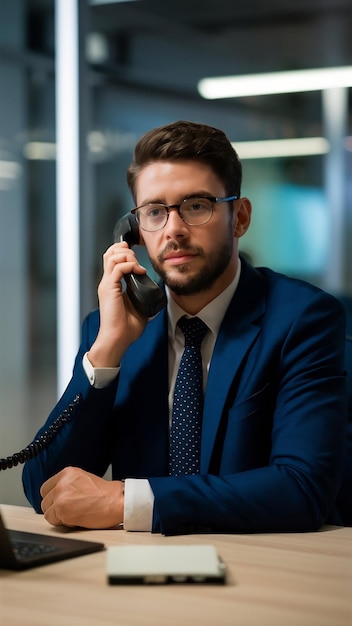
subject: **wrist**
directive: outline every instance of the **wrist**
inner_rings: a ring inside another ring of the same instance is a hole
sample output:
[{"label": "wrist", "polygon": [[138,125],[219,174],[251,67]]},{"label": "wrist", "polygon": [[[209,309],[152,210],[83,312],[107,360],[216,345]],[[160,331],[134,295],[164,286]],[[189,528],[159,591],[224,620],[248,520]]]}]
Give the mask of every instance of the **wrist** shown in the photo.
[{"label": "wrist", "polygon": [[114,368],[119,367],[122,355],[119,350],[118,350],[111,345],[111,343],[107,345],[101,345],[97,342],[95,342],[87,354],[89,361],[94,368]]}]

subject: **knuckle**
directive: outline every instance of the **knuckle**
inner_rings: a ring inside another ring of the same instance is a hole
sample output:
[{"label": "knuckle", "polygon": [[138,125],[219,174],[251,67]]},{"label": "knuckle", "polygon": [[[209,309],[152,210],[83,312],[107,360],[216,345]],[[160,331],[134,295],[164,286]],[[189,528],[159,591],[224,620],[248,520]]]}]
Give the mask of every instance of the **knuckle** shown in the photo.
[{"label": "knuckle", "polygon": [[74,475],[78,472],[78,468],[70,466],[66,466],[62,471],[62,476],[65,478],[71,478],[71,476],[76,476]]}]

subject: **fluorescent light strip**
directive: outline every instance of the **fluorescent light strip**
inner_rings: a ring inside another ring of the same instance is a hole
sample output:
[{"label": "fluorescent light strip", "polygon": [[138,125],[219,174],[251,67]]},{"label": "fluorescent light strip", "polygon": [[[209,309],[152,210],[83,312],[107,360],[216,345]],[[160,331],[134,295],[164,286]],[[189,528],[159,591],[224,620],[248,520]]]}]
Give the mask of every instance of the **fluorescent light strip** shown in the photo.
[{"label": "fluorescent light strip", "polygon": [[198,90],[201,96],[207,99],[217,99],[253,96],[273,94],[294,93],[352,86],[352,66],[326,68],[256,74],[209,78],[202,79],[198,84]]},{"label": "fluorescent light strip", "polygon": [[29,160],[56,160],[56,144],[52,142],[35,141],[31,141],[26,143],[23,148],[23,153],[25,157]]},{"label": "fluorescent light strip", "polygon": [[[241,159],[250,159],[280,157],[291,156],[304,156],[324,154],[329,153],[330,146],[328,140],[323,137],[310,137],[308,138],[280,139],[272,140],[245,141],[233,142],[233,146],[239,154]],[[29,142],[24,147],[24,156],[29,160],[55,160],[56,156],[56,144],[52,143],[38,142]],[[347,136],[344,143],[346,151],[352,152],[352,136]],[[3,172],[2,165],[7,162],[0,162],[0,178]]]},{"label": "fluorescent light strip", "polygon": [[254,141],[232,142],[234,148],[238,154],[241,160],[249,159],[253,159],[281,157],[298,156],[319,155],[328,153],[330,148],[329,143],[324,137],[312,137],[310,138],[302,138]]},{"label": "fluorescent light strip", "polygon": [[0,160],[0,179],[15,180],[20,176],[22,168],[20,164],[17,161]]},{"label": "fluorescent light strip", "polygon": [[58,395],[60,396],[70,379],[73,361],[79,345],[80,313],[79,254],[80,254],[79,221],[80,198],[79,193],[79,133],[78,88],[79,84],[78,67],[79,58],[78,47],[78,2],[71,0],[56,0],[56,104],[57,120],[56,124],[57,140],[56,150],[57,154],[56,170],[57,174],[57,308]]},{"label": "fluorescent light strip", "polygon": [[90,4],[93,5],[100,5],[120,3],[126,3],[132,1],[137,1],[135,0],[90,0]]}]

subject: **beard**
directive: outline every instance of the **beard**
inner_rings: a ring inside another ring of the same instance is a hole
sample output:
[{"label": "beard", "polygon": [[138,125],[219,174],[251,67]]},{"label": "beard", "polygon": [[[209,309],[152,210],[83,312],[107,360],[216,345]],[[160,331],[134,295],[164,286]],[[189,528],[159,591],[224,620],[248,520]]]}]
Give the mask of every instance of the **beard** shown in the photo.
[{"label": "beard", "polygon": [[[229,232],[227,238],[223,243],[206,255],[202,248],[186,245],[188,244],[180,245],[176,242],[169,242],[165,249],[158,257],[157,261],[151,259],[151,263],[154,269],[168,288],[177,295],[194,295],[209,290],[226,269],[232,257],[234,245],[233,233]],[[177,269],[180,279],[174,276],[170,277],[161,267],[160,263],[162,262],[164,254],[171,251],[176,251],[180,249],[186,251],[195,252],[199,257],[204,259],[204,263],[196,275],[192,276],[187,279],[187,273],[189,270],[189,264],[187,263],[177,266]]]}]

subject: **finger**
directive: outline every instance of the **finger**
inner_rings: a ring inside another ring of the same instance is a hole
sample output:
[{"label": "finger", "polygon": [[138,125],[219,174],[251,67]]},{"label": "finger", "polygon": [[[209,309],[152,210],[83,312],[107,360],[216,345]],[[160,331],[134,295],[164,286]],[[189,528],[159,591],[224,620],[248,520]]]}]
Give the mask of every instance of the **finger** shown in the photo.
[{"label": "finger", "polygon": [[58,481],[58,473],[43,483],[40,489],[40,494],[44,499],[50,491],[55,487]]},{"label": "finger", "polygon": [[132,273],[141,274],[145,273],[147,270],[140,265],[135,257],[129,258],[125,255],[120,255],[120,254],[111,257],[104,262],[104,272],[102,280],[112,278],[113,281],[120,282],[124,275]]},{"label": "finger", "polygon": [[49,491],[46,495],[42,497],[41,504],[41,509],[43,513],[46,513],[52,505],[54,501],[54,495],[52,491]]},{"label": "finger", "polygon": [[41,508],[44,515],[44,519],[49,523],[54,526],[65,525],[67,526],[72,525],[67,523],[64,518],[64,511],[65,507],[63,507],[59,500],[57,500],[53,491],[50,491],[43,499],[41,503]]},{"label": "finger", "polygon": [[103,255],[103,257],[107,257],[113,255],[116,251],[117,250],[130,250],[130,248],[127,243],[124,241],[122,242],[116,242],[110,246],[106,249]]},{"label": "finger", "polygon": [[109,267],[111,263],[116,264],[127,262],[134,262],[138,268],[144,269],[139,263],[135,253],[125,242],[120,243],[116,243],[109,247],[106,251],[103,256],[104,263],[104,267]]},{"label": "finger", "polygon": [[52,504],[44,513],[44,519],[50,524],[54,526],[57,526],[65,524],[64,523],[58,515],[57,510],[54,504]]},{"label": "finger", "polygon": [[115,244],[108,248],[103,255],[103,260],[108,261],[119,256],[120,254],[121,258],[136,259],[134,251],[127,246],[127,244]]}]

